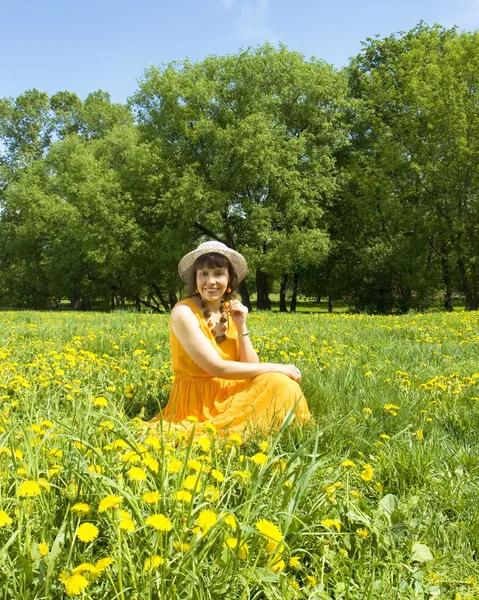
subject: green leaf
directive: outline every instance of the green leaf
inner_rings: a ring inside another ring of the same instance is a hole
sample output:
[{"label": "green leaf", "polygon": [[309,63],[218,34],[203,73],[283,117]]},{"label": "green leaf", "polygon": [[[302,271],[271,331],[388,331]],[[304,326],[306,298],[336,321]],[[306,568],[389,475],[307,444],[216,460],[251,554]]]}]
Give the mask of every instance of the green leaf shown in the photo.
[{"label": "green leaf", "polygon": [[433,556],[431,550],[425,544],[415,543],[412,548],[411,562],[416,562],[425,563],[433,560]]}]

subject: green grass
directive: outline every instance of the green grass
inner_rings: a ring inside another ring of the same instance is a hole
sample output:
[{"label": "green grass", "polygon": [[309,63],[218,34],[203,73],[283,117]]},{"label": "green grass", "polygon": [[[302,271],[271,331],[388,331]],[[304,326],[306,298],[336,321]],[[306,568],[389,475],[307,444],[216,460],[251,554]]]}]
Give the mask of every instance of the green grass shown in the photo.
[{"label": "green grass", "polygon": [[[294,362],[303,372],[302,385],[316,422],[302,430],[290,427],[268,438],[250,439],[239,446],[211,436],[200,444],[179,439],[154,441],[141,426],[141,419],[153,416],[167,400],[172,377],[168,345],[168,317],[162,315],[45,313],[26,312],[0,313],[0,387],[2,426],[0,437],[0,511],[0,576],[0,599],[63,598],[83,580],[85,598],[258,599],[283,598],[360,599],[442,598],[460,600],[479,597],[478,563],[479,555],[479,451],[477,437],[479,426],[479,314],[461,312],[389,317],[337,314],[292,314],[254,313],[248,318],[253,342],[263,361]],[[283,539],[273,550],[256,525],[263,519],[278,527]],[[87,521],[98,527],[98,537],[89,543],[78,540],[77,527]],[[169,519],[173,530],[161,532],[146,524],[148,517],[159,512]],[[24,498],[18,493],[23,481],[41,482],[40,494]],[[115,507],[98,512],[101,500],[112,495],[122,499]],[[142,496],[155,490],[162,496],[157,504],[148,504]],[[90,505],[88,515],[72,510],[78,502]],[[191,501],[178,501],[175,493],[190,490]],[[154,556],[162,563],[151,569],[143,569]],[[132,467],[142,468],[146,479],[136,479]],[[95,567],[102,558],[113,559],[107,568]],[[226,515],[234,515],[236,529],[227,526]],[[213,468],[225,477],[221,482],[212,475]],[[191,488],[191,477],[201,468]],[[215,520],[209,530],[203,522]]]}]

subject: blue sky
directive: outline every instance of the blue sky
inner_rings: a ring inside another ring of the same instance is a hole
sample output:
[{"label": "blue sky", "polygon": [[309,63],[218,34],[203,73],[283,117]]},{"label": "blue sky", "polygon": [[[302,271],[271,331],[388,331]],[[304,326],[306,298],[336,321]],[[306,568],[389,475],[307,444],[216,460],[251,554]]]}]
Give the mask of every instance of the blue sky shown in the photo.
[{"label": "blue sky", "polygon": [[454,25],[469,31],[479,28],[479,0],[341,0],[158,0],[138,0],[134,1],[90,0],[75,1],[55,0],[2,0],[2,51],[0,57],[0,97],[14,97],[29,89],[36,88],[51,94],[61,90],[75,91],[83,100],[88,93],[100,89],[109,92],[114,102],[124,102],[137,88],[137,80],[147,67],[185,58],[200,60],[210,54],[234,54],[241,48],[258,45],[268,41],[276,45],[280,42],[308,57],[315,56],[339,68],[360,51],[361,41],[378,34],[383,37],[397,31],[411,30],[421,19],[430,25],[437,23],[449,27]]}]

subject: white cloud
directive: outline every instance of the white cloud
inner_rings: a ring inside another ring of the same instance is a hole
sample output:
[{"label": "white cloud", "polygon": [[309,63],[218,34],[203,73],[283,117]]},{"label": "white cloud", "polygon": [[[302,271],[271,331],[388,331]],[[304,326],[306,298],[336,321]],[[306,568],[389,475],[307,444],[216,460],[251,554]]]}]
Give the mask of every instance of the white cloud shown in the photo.
[{"label": "white cloud", "polygon": [[238,9],[237,17],[233,24],[233,36],[240,40],[252,42],[263,42],[266,40],[273,44],[277,42],[277,37],[268,24],[268,11],[272,0],[222,0],[223,5],[230,10],[235,4]]}]

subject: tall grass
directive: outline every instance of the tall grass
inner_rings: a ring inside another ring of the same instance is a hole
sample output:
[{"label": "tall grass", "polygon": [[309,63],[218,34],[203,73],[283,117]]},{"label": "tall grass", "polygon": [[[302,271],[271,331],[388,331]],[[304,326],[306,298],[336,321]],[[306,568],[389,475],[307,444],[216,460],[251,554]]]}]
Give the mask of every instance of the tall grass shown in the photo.
[{"label": "tall grass", "polygon": [[472,313],[435,314],[388,317],[254,314],[249,318],[254,344],[264,361],[295,362],[303,371],[303,387],[316,421],[302,430],[288,425],[272,436],[243,439],[218,437],[213,430],[193,439],[184,436],[158,437],[143,426],[143,420],[153,416],[167,400],[172,376],[168,345],[168,320],[162,316],[125,314],[57,314],[25,312],[0,314],[0,411],[0,598],[158,598],[321,599],[479,598],[478,564],[479,552],[479,457],[477,437],[479,422],[479,317]]}]

